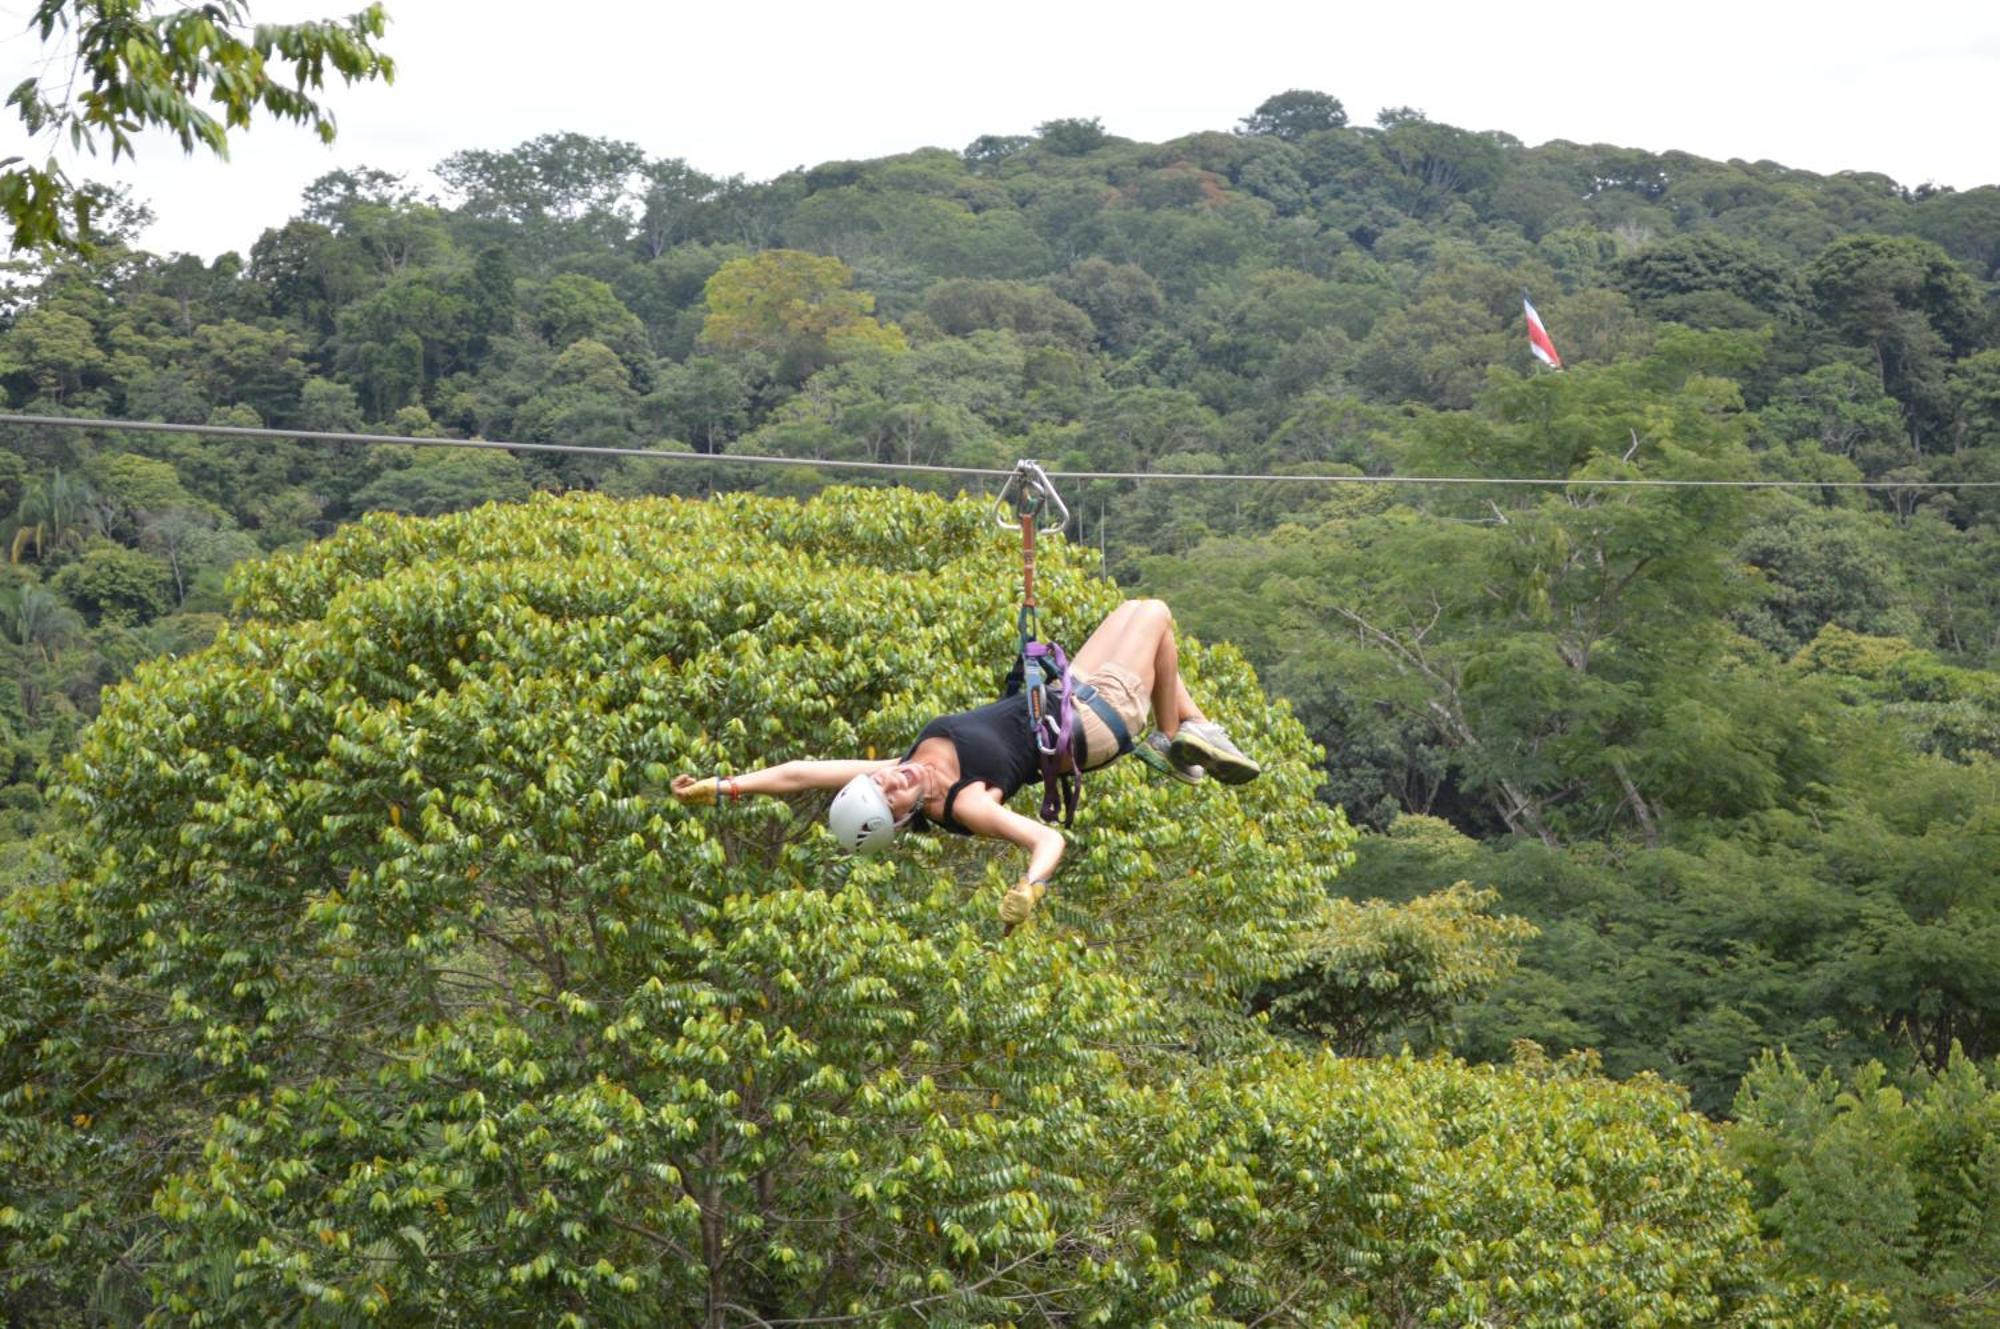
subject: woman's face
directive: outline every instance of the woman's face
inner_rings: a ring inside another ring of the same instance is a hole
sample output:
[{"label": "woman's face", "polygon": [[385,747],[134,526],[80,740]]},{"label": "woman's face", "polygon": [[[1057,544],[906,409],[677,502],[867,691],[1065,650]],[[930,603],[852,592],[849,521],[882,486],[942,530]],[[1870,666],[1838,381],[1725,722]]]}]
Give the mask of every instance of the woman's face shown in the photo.
[{"label": "woman's face", "polygon": [[922,777],[919,768],[914,763],[905,763],[891,768],[873,773],[870,777],[883,793],[898,824],[908,819],[915,810],[922,795]]}]

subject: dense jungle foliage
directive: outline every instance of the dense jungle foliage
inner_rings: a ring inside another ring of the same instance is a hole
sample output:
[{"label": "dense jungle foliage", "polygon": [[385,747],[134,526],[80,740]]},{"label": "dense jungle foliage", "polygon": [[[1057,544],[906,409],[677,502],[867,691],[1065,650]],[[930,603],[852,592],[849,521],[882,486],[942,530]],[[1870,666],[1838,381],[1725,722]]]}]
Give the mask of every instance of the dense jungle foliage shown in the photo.
[{"label": "dense jungle foliage", "polygon": [[[212,882],[199,835],[181,849],[163,822],[126,823],[104,799],[224,819],[233,854],[264,835],[351,837],[323,862],[367,872],[417,849],[378,840],[379,821],[317,831],[295,818],[408,722],[343,735],[337,703],[314,689],[347,678],[371,711],[425,695],[379,661],[307,666],[315,631],[363,651],[357,614],[393,617],[418,544],[497,570],[438,571],[430,610],[451,631],[585,634],[536,658],[566,706],[607,672],[606,607],[546,608],[557,570],[517,566],[480,542],[526,542],[523,562],[576,551],[517,522],[575,524],[635,613],[737,585],[795,631],[811,615],[773,598],[779,509],[642,506],[628,520],[661,586],[619,571],[607,508],[535,504],[468,526],[373,525],[225,580],[374,511],[424,516],[578,490],[621,496],[809,493],[831,473],[731,465],[730,454],[1005,467],[1022,455],[1057,470],[1813,481],[1810,488],[1538,489],[1170,480],[1076,483],[1069,556],[1165,597],[1185,629],[1236,645],[1304,729],[1269,731],[1292,763],[1317,745],[1319,794],[1364,831],[1345,870],[1229,889],[1336,896],[1319,917],[1302,904],[1204,932],[1165,909],[1174,943],[1086,952],[1078,981],[1118,986],[1077,1017],[1117,1032],[1078,1030],[1024,1085],[1086,1075],[1084,1050],[1193,1038],[1199,1069],[1153,1065],[1092,1090],[1064,1154],[1021,1166],[1075,1179],[1076,1210],[858,1273],[854,1254],[756,1230],[758,1274],[729,1283],[781,1314],[909,1301],[937,1261],[948,1290],[1037,1249],[1071,1256],[1032,1266],[1040,1295],[1072,1281],[1122,1318],[1147,1300],[1130,1259],[1143,1229],[1078,1161],[1104,1138],[1246,1171],[1244,1202],[1285,1230],[1221,1225],[1252,1248],[1173,1257],[1187,1316],[1255,1321],[1274,1271],[1356,1258],[1259,1170],[1343,1147],[1304,1112],[1314,1094],[1425,1114],[1471,1093],[1492,1139],[1515,1111],[1566,1196],[1549,1085],[1601,1102],[1647,1149],[1707,1147],[1648,1078],[1515,1058],[1520,1040],[1664,1079],[1724,1127],[1769,1256],[1736,1242],[1737,1202],[1722,1181],[1684,1200],[1745,1262],[1719,1303],[1658,1311],[1659,1323],[1756,1322],[1794,1275],[1849,1279],[1887,1297],[1901,1324],[2000,1324],[2000,189],[1911,190],[1883,177],[1557,142],[1452,128],[1405,107],[1349,125],[1334,98],[1298,92],[1257,107],[1235,130],[1158,145],[1056,119],[1033,133],[757,181],[712,176],[629,143],[555,135],[438,166],[443,200],[372,170],[332,173],[241,256],[153,256],[113,243],[85,259],[17,270],[0,335],[0,383],[15,411],[655,449],[674,458],[586,457],[7,427],[0,452],[0,887],[16,892],[0,963],[38,986],[9,994],[0,1152],[52,1179],[31,1206],[0,1195],[0,1220],[45,1242],[87,1229],[95,1263],[21,1243],[19,1296],[128,1298],[145,1285],[108,1269],[170,1270],[187,1305],[213,1309],[227,1277],[195,1267],[224,1220],[245,1251],[270,1238],[232,1314],[259,1315],[279,1287],[352,1297],[407,1224],[437,1251],[529,1239],[400,1220],[368,1228],[338,1215],[374,1194],[430,1194],[487,1108],[410,1095],[354,1108],[367,1059],[453,1065],[453,1093],[492,1094],[491,1057],[573,1041],[580,1051],[506,1130],[611,1122],[620,1083],[561,1022],[646,1002],[585,905],[481,904],[590,931],[590,991],[481,960],[555,1005],[418,1016],[418,974],[449,966],[451,908],[406,919],[412,953],[366,979],[409,990],[364,1057],[264,1066],[234,984],[251,983],[266,1039],[338,1027],[345,983],[265,970],[289,946],[367,969],[323,937],[332,883],[290,882],[291,911],[224,945],[224,925],[162,941],[135,911],[208,882],[205,908],[246,928],[285,894],[276,878]],[[854,566],[823,596],[841,645],[872,633],[871,669],[956,625],[926,685],[970,694],[1005,657],[1006,567],[956,561],[994,551],[959,508],[873,506],[888,533],[825,531],[822,506],[801,557]],[[119,1224],[76,1219],[55,1179],[120,1138],[77,1126],[56,1141],[50,1124],[150,1106],[176,1078],[216,1075],[214,1091],[122,1165]],[[686,907],[876,912],[935,952],[890,985],[1009,981],[1034,963],[942,940],[944,923],[890,886]],[[1118,820],[1116,797],[1083,837],[1153,856],[1244,833],[1232,804],[1207,798]],[[301,1151],[298,1132],[401,1131],[373,1193],[349,1174],[316,1174],[326,1193],[252,1206],[233,1189],[350,1161]],[[521,1217],[529,1230],[584,1224],[533,1281],[586,1300],[601,1250],[616,1279],[640,1260],[602,1219]],[[1354,1054],[1440,1049],[1463,1061],[1321,1063],[1239,1045],[1232,1012],[1254,1008],[1286,1039]],[[327,706],[318,756],[253,747],[232,709]],[[780,634],[785,676],[819,694],[881,683]],[[90,1048],[63,1041],[120,1027],[146,1042],[101,1088],[68,1081]],[[798,753],[832,752],[858,735],[825,703],[782,732]],[[1521,325],[1524,287],[1569,364],[1534,371]],[[323,1203],[328,1251],[298,1250],[273,1235]],[[952,1059],[827,1053],[858,1084],[882,1067]],[[1093,891],[1065,883],[1060,925],[1088,937]],[[28,1110],[33,1093],[103,1094],[117,1109]],[[456,681],[463,643],[397,662]],[[1325,1322],[1345,1292],[1300,1297],[1275,1314]],[[208,662],[103,693],[157,656]],[[638,532],[700,531],[672,566]],[[902,574],[890,590],[850,590],[867,561]],[[125,697],[125,728],[89,730],[105,695]],[[1248,673],[1223,672],[1235,705],[1262,707]],[[65,770],[101,803],[54,807]],[[1472,1314],[1472,1303],[1414,1291],[1409,1307]],[[763,760],[765,743],[702,752],[702,760]],[[814,962],[866,977],[877,960],[834,954]],[[807,882],[768,845],[767,881]],[[1246,1300],[1202,1303],[1211,1271]]]}]

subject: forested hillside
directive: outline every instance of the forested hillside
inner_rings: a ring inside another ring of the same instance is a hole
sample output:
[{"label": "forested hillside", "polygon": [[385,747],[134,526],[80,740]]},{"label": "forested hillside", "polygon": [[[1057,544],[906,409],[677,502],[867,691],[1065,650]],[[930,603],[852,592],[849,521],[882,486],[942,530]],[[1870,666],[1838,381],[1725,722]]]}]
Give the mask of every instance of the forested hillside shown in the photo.
[{"label": "forested hillside", "polygon": [[[1072,542],[1124,585],[1167,597],[1192,633],[1238,646],[1324,754],[1320,796],[1365,830],[1332,892],[1434,911],[1454,882],[1482,889],[1521,958],[1440,988],[1455,998],[1374,1026],[1268,972],[1254,998],[1287,1037],[1367,1053],[1399,1040],[1504,1064],[1518,1040],[1594,1052],[1613,1078],[1653,1071],[1723,1121],[1789,1271],[1851,1278],[1891,1296],[1901,1324],[1996,1324],[2000,1302],[2000,668],[2000,188],[1908,190],[1890,179],[1466,131],[1401,107],[1358,127],[1327,94],[1273,96],[1234,129],[1143,145],[1084,118],[869,162],[830,162],[764,182],[714,177],[630,143],[556,135],[440,163],[441,201],[373,170],[329,174],[244,255],[159,257],[116,245],[47,268],[17,268],[0,338],[0,383],[16,413],[614,446],[699,456],[655,460],[5,427],[0,476],[9,558],[0,572],[0,887],[56,892],[69,873],[51,794],[105,688],[151,658],[201,650],[233,614],[271,612],[256,572],[233,608],[227,571],[379,511],[427,515],[581,489],[615,496],[814,493],[829,473],[728,464],[730,454],[1147,473],[1798,481],[1798,488],[1602,488],[1145,479],[1074,483]],[[1531,293],[1568,366],[1537,370],[1522,328],[1522,291]],[[1412,951],[1367,930],[1385,973]],[[1412,942],[1475,925],[1448,910]]]}]

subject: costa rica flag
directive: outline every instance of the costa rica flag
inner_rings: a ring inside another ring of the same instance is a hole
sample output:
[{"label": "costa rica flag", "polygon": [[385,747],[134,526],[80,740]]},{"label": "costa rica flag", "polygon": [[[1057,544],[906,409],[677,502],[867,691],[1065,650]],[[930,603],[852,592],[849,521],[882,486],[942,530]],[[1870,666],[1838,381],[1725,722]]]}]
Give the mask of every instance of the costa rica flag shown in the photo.
[{"label": "costa rica flag", "polygon": [[1523,300],[1531,351],[1537,359],[1555,369],[1562,369],[1562,362],[1535,308],[1524,290]]}]

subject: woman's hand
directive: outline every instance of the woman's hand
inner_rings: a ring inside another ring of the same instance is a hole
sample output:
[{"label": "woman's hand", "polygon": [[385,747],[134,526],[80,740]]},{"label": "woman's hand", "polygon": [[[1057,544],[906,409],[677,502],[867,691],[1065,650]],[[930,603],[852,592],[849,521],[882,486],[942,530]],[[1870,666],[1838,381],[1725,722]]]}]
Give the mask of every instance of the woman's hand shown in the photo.
[{"label": "woman's hand", "polygon": [[716,777],[697,778],[687,774],[682,774],[674,777],[670,784],[670,789],[674,797],[684,805],[693,806],[709,806],[717,803],[720,780]]},{"label": "woman's hand", "polygon": [[1049,884],[1047,880],[1038,880],[1025,876],[1004,895],[999,910],[999,915],[1003,925],[1003,935],[1008,935],[1031,915],[1046,894]]}]

